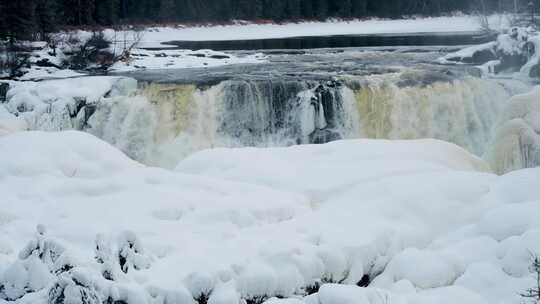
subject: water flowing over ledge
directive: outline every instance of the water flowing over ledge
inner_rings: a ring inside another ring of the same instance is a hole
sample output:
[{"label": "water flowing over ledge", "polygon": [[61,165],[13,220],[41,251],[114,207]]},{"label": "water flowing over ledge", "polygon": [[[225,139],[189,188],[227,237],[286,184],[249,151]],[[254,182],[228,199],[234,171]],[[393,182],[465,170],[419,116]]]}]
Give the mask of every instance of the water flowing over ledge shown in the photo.
[{"label": "water flowing over ledge", "polygon": [[[215,85],[201,86],[194,84],[168,84],[148,82],[136,82],[128,78],[115,78],[110,88],[105,86],[102,94],[86,99],[74,96],[60,102],[40,100],[43,88],[36,84],[33,90],[37,92],[33,99],[20,97],[28,93],[28,88],[16,87],[11,91],[7,109],[25,119],[31,130],[54,130],[75,129],[87,131],[118,147],[132,158],[147,164],[172,168],[182,159],[196,151],[216,147],[241,147],[245,146],[266,147],[321,143],[342,139],[360,138],[401,139],[436,138],[457,144],[479,156],[483,156],[495,141],[495,134],[511,96],[528,91],[529,86],[519,81],[475,78],[471,76],[451,77],[436,73],[414,70],[366,76],[347,76],[324,79],[275,78],[246,80],[238,79],[225,80]],[[505,172],[520,165],[500,164],[501,157],[489,157],[498,172]],[[41,107],[29,104],[31,100],[46,107],[39,111],[29,111]],[[537,162],[529,161],[524,167],[533,166]],[[54,85],[53,81],[42,85]]]}]

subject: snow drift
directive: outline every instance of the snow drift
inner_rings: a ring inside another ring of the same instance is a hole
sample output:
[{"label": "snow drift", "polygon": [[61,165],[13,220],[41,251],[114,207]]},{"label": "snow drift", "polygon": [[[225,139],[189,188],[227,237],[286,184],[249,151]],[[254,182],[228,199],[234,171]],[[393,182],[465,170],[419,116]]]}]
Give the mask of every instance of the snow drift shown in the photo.
[{"label": "snow drift", "polygon": [[267,149],[218,149],[200,152],[180,163],[175,172],[138,165],[111,146],[88,134],[71,131],[58,133],[22,132],[0,136],[0,191],[0,299],[22,303],[153,303],[239,303],[241,298],[255,304],[267,300],[271,303],[412,303],[440,301],[474,303],[494,302],[519,303],[518,293],[534,282],[527,268],[529,261],[528,251],[539,252],[540,223],[535,216],[540,211],[540,193],[535,185],[540,183],[540,171],[536,169],[522,170],[501,177],[485,172],[486,164],[457,146],[434,140],[408,141],[340,141],[325,145]]}]

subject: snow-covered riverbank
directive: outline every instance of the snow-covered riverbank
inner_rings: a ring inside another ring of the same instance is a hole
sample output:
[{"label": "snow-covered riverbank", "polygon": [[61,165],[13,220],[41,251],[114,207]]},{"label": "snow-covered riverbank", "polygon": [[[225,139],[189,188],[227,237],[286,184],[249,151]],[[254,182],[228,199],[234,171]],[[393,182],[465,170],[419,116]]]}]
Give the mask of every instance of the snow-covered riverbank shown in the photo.
[{"label": "snow-covered riverbank", "polygon": [[[141,41],[141,47],[159,47],[162,42],[174,40],[197,41],[245,40],[296,37],[346,35],[371,35],[390,34],[435,33],[476,32],[482,31],[478,16],[455,16],[453,17],[416,18],[397,20],[356,20],[348,21],[330,20],[326,22],[308,22],[277,24],[244,24],[217,26],[177,27],[157,27],[147,29]],[[507,27],[507,19],[503,16],[489,16],[489,22],[493,29],[498,30]]]},{"label": "snow-covered riverbank", "polygon": [[[127,27],[117,30],[103,29],[103,38],[111,42],[110,47],[102,50],[114,57],[123,57],[110,67],[110,71],[127,71],[151,69],[175,69],[212,67],[237,64],[253,64],[266,62],[264,55],[255,53],[249,54],[227,53],[210,50],[177,50],[174,46],[165,43],[173,41],[199,41],[254,40],[294,37],[306,37],[344,35],[395,35],[416,34],[421,35],[440,34],[444,35],[470,33],[478,33],[482,31],[478,16],[465,16],[418,18],[395,20],[353,20],[349,21],[331,20],[324,22],[308,22],[277,24],[257,24],[240,22],[233,25],[191,26],[180,25],[165,27],[147,27],[136,31]],[[27,74],[19,78],[23,80],[36,80],[77,76],[75,72],[67,70],[59,70],[59,66],[65,69],[65,63],[72,55],[64,56],[70,54],[94,36],[96,32],[78,30],[53,34],[54,48],[42,43],[32,43],[41,48],[31,53],[30,60],[31,67],[22,69]],[[500,30],[508,28],[508,17],[501,15],[495,15],[488,18],[491,29]],[[125,49],[129,49],[129,56],[124,56]]]}]

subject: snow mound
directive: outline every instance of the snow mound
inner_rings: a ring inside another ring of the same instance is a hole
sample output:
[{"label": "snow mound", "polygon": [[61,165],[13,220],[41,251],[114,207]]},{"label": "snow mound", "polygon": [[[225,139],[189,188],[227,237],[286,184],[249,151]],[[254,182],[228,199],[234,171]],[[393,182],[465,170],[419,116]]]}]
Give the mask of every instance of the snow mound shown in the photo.
[{"label": "snow mound", "polygon": [[71,131],[67,131],[59,133],[52,133],[36,131],[31,131],[6,135],[0,138],[0,149],[4,155],[0,161],[0,178],[17,176],[24,177],[33,177],[41,174],[65,177],[98,177],[113,172],[141,166],[130,159],[121,152],[90,134]]},{"label": "snow mound", "polygon": [[15,132],[20,131],[27,129],[27,123],[22,119],[20,119],[8,112],[6,108],[0,105],[0,136]]},{"label": "snow mound", "polygon": [[454,145],[434,140],[398,141],[352,140],[316,146],[264,149],[218,149],[200,152],[180,164],[175,172],[139,165],[109,145],[88,134],[71,131],[58,133],[18,132],[0,137],[0,149],[3,153],[0,167],[0,300],[37,304],[54,303],[67,299],[73,303],[129,303],[144,304],[187,303],[235,304],[242,302],[337,304],[350,303],[489,303],[501,300],[505,303],[520,303],[519,293],[535,283],[529,271],[529,251],[540,252],[540,223],[536,218],[540,206],[539,168],[519,171],[501,177],[487,172],[483,162]]},{"label": "snow mound", "polygon": [[[239,181],[254,183],[287,189],[299,189],[317,192],[350,182],[368,179],[391,174],[397,175],[431,170],[489,171],[488,165],[481,160],[456,145],[436,140],[396,141],[359,139],[355,140],[331,142],[325,145],[304,145],[285,148],[252,148],[228,149],[224,148],[202,151],[180,162],[176,169],[180,172],[205,175]],[[341,176],[338,180],[325,178],[321,179],[315,172],[327,172],[329,176]],[[303,172],[300,179],[299,172]]]}]

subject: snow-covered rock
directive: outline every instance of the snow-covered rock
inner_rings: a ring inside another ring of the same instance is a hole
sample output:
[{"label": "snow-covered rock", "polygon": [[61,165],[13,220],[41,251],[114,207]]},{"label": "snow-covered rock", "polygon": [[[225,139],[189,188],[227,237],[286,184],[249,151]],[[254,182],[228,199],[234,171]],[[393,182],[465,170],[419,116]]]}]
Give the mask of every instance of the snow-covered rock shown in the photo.
[{"label": "snow-covered rock", "polygon": [[[0,124],[5,124],[2,112],[6,111],[12,115],[7,121],[20,121],[32,130],[48,130],[55,131],[78,128],[83,124],[88,117],[91,109],[102,97],[126,96],[135,91],[137,87],[137,83],[133,78],[97,76],[44,81],[40,82],[11,82],[6,98],[6,103],[0,106]],[[4,127],[9,130],[15,127]],[[8,125],[13,126],[14,122]]]},{"label": "snow-covered rock", "polygon": [[540,37],[537,33],[525,28],[513,27],[505,33],[498,35],[495,41],[465,48],[459,51],[448,54],[438,59],[438,63],[447,64],[461,63],[479,65],[481,70],[489,74],[495,74],[503,72],[519,72],[526,77],[538,77],[540,74]]}]

